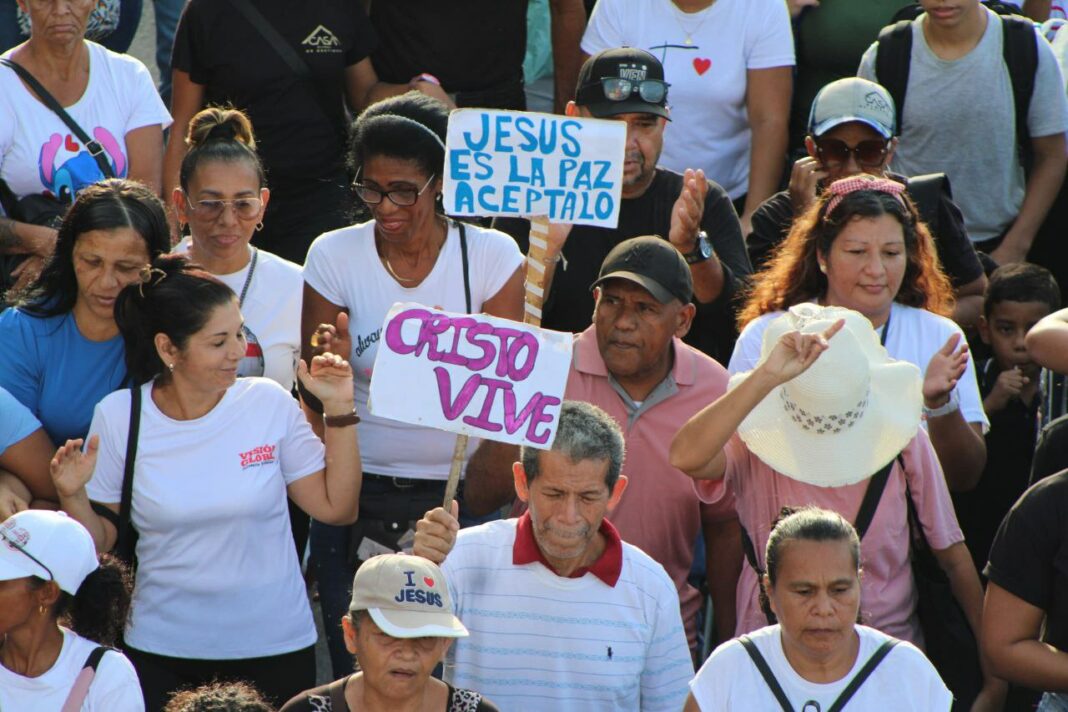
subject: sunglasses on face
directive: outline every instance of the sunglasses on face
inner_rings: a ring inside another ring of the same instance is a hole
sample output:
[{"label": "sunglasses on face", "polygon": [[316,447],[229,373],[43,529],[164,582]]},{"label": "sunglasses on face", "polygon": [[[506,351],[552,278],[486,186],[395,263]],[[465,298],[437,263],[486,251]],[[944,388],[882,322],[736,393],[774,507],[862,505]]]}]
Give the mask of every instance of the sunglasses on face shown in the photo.
[{"label": "sunglasses on face", "polygon": [[646,80],[634,80],[622,78],[605,77],[588,86],[600,84],[605,98],[610,101],[619,102],[629,99],[634,93],[638,94],[643,101],[653,104],[662,103],[666,97],[667,89],[670,85],[663,81],[650,79]]},{"label": "sunglasses on face", "polygon": [[360,182],[358,178],[353,184],[355,191],[362,201],[368,205],[377,205],[387,198],[395,205],[402,207],[407,207],[415,204],[419,198],[435,178],[437,174],[432,174],[422,188],[418,189],[411,188],[388,190],[383,190],[370,187]]},{"label": "sunglasses on face", "polygon": [[20,543],[8,537],[5,531],[0,530],[0,538],[11,548],[19,552],[27,557],[43,569],[48,572],[48,580],[54,580],[54,576],[49,567],[27,551]]},{"label": "sunglasses on face", "polygon": [[815,139],[816,148],[819,159],[824,165],[833,166],[848,162],[850,155],[854,156],[858,165],[864,167],[876,167],[883,163],[889,151],[890,142],[885,140],[867,140],[859,142],[856,146],[851,147],[842,140],[829,138]]},{"label": "sunglasses on face", "polygon": [[190,210],[194,212],[197,217],[207,220],[215,220],[222,215],[227,205],[232,206],[235,214],[239,219],[250,220],[258,217],[262,206],[262,201],[258,198],[239,198],[231,200],[207,199],[189,203]]}]

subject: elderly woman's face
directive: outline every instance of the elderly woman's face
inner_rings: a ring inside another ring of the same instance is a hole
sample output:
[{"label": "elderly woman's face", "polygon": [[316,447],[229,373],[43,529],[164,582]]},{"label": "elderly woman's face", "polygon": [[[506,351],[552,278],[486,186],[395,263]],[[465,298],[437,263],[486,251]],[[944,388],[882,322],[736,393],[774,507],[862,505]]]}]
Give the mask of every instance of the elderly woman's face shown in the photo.
[{"label": "elderly woman's face", "polygon": [[784,650],[802,655],[813,662],[831,658],[852,644],[860,602],[860,580],[849,544],[843,541],[824,541],[792,540],[784,544],[780,554],[776,583],[768,588],[769,600],[781,626]]},{"label": "elderly woman's face", "polygon": [[79,41],[83,39],[89,16],[95,0],[17,0],[30,17],[32,37],[57,42]]},{"label": "elderly woman's face", "polygon": [[894,216],[885,214],[874,218],[857,218],[844,226],[832,244],[828,254],[819,255],[821,267],[829,281],[825,301],[827,305],[845,307],[859,312],[870,318],[876,326],[881,325],[901,287],[907,266],[907,254],[903,228]]},{"label": "elderly woman's face", "polygon": [[149,262],[148,248],[144,238],[132,228],[124,227],[108,230],[94,230],[83,233],[77,237],[72,252],[73,265],[78,289],[75,310],[76,314],[90,315],[99,320],[113,322],[115,301],[122,288],[138,280],[141,271]]},{"label": "elderly woman's face", "polygon": [[[414,161],[386,156],[371,156],[364,162],[357,182],[364,188],[363,197],[375,220],[375,235],[388,242],[399,244],[408,243],[414,238],[423,238],[434,225],[436,196],[441,193],[441,176],[430,176]],[[382,194],[388,191],[395,200]],[[397,202],[410,203],[398,206]]]},{"label": "elderly woman's face", "polygon": [[405,699],[421,692],[428,682],[434,668],[444,657],[451,639],[434,637],[412,638],[396,638],[381,630],[368,615],[361,615],[357,626],[348,619],[344,619],[345,638],[350,651],[355,653],[364,676],[363,683],[388,699]]}]

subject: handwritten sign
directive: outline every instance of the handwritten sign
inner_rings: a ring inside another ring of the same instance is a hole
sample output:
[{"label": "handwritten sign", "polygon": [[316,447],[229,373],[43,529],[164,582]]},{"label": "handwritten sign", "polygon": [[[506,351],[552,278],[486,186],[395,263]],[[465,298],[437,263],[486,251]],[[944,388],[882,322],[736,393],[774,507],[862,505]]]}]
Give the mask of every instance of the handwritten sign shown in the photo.
[{"label": "handwritten sign", "polygon": [[552,444],[571,360],[572,335],[545,330],[509,320],[482,315],[454,314],[412,303],[397,303],[391,308],[384,323],[370,387],[370,410],[377,416],[504,442],[547,448]]},{"label": "handwritten sign", "polygon": [[447,163],[444,180],[444,203],[447,214],[462,216],[545,216],[553,222],[617,227],[627,128],[623,122],[522,112],[474,109],[463,109],[451,112],[447,138]]}]

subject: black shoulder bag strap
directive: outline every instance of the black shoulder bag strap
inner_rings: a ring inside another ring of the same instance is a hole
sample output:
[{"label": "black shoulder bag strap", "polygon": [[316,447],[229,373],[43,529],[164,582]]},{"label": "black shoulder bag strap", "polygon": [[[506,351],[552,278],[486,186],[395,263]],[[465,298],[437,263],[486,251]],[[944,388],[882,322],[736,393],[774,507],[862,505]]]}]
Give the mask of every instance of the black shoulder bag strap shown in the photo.
[{"label": "black shoulder bag strap", "polygon": [[305,79],[311,77],[311,69],[292,48],[289,43],[248,0],[229,0],[232,5],[243,14],[246,19],[261,35],[275,52],[299,78]]},{"label": "black shoulder bag strap", "polygon": [[828,708],[828,712],[840,712],[877,667],[900,641],[889,638],[875,651],[862,668],[853,678],[832,705]]},{"label": "black shoulder bag strap", "polygon": [[128,439],[126,453],[119,515],[118,534],[116,545],[116,552],[119,557],[128,563],[132,564],[134,557],[134,548],[132,522],[132,493],[136,455],[138,442],[142,399],[141,388],[135,385],[131,387],[131,404]]},{"label": "black shoulder bag strap", "polygon": [[878,83],[887,89],[894,100],[896,112],[896,134],[901,135],[903,111],[910,70],[912,39],[911,20],[902,20],[885,27],[879,33],[875,64],[875,72]]},{"label": "black shoulder bag strap", "polygon": [[889,478],[890,473],[896,460],[892,460],[870,478],[870,480],[856,518],[854,526],[857,532],[858,539],[862,540],[873,519]]},{"label": "black shoulder bag strap", "polygon": [[765,659],[749,636],[743,635],[737,638],[761,674],[769,688],[778,701],[784,712],[794,712],[787,696],[772,672]]},{"label": "black shoulder bag strap", "polygon": [[48,92],[30,72],[16,62],[6,59],[0,59],[0,63],[12,69],[38,96],[44,105],[57,115],[87,149],[95,161],[101,172],[107,178],[114,178],[115,174],[107,159],[104,149],[98,142],[91,138],[87,134],[64,109],[52,94]]},{"label": "black shoulder bag strap", "polygon": [[470,286],[469,263],[468,249],[465,226],[462,221],[457,221],[460,242],[465,295],[467,312],[469,314],[473,313],[472,299]]}]

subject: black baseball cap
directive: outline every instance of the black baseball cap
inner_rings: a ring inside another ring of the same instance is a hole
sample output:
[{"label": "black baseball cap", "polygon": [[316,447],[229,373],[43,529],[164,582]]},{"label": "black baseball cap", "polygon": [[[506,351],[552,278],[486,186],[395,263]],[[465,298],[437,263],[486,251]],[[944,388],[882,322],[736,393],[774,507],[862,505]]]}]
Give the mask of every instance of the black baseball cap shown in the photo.
[{"label": "black baseball cap", "polygon": [[658,236],[641,236],[626,240],[611,250],[602,264],[599,276],[590,288],[598,286],[610,279],[624,279],[638,284],[646,289],[663,305],[677,299],[684,304],[691,302],[693,291],[693,283],[690,269],[683,256],[670,242]]},{"label": "black baseball cap", "polygon": [[[667,107],[667,84],[664,80],[664,70],[660,61],[648,52],[634,47],[622,47],[602,51],[588,58],[579,71],[575,104],[586,108],[595,117],[602,118],[627,113],[646,113],[670,119]],[[629,98],[622,101],[614,101],[607,99],[601,80],[606,78],[627,79],[636,82],[654,80],[664,83],[663,96],[659,102],[653,103],[642,98],[638,92],[632,93]]]}]

